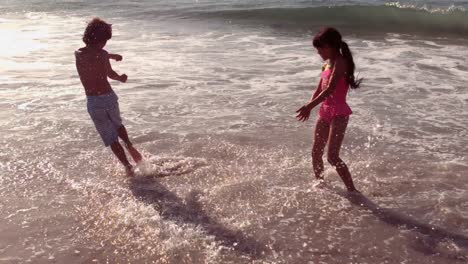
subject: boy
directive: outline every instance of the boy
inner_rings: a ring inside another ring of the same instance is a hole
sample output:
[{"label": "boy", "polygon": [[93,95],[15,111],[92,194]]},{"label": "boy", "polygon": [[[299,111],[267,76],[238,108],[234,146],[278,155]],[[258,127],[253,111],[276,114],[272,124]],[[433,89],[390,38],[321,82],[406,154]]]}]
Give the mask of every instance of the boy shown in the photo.
[{"label": "boy", "polygon": [[112,59],[118,61],[122,60],[122,56],[115,54],[110,54],[103,49],[107,42],[112,36],[112,30],[111,25],[98,18],[94,18],[87,26],[84,33],[83,40],[86,46],[75,51],[76,65],[78,73],[87,97],[87,108],[92,120],[106,147],[110,146],[113,152],[125,167],[128,176],[133,176],[133,168],[126,156],[125,152],[118,139],[119,137],[125,142],[125,146],[136,163],[140,162],[142,158],[141,154],[134,148],[128,137],[126,129],[122,124],[118,102],[118,98],[108,82],[107,77],[122,82],[127,82],[127,74],[118,75],[112,68],[109,60]]}]

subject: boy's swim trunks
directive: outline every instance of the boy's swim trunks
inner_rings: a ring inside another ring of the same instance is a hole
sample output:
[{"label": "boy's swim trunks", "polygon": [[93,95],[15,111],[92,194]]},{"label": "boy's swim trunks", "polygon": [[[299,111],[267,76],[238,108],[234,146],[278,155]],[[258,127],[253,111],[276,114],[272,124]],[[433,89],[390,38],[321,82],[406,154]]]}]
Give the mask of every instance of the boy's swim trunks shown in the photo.
[{"label": "boy's swim trunks", "polygon": [[113,92],[105,95],[95,96],[87,96],[87,109],[92,119],[97,130],[103,141],[105,146],[109,146],[118,140],[118,130],[122,125],[122,121],[119,108],[117,95]]}]

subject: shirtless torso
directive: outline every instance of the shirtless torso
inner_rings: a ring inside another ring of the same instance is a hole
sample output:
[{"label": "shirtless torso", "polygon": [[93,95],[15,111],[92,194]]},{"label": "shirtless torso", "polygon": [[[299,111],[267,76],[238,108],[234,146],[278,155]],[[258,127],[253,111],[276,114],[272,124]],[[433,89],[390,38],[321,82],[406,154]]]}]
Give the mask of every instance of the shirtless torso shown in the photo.
[{"label": "shirtless torso", "polygon": [[126,75],[120,76],[112,70],[109,60],[110,56],[105,50],[91,47],[84,47],[75,51],[76,67],[87,96],[98,96],[108,94],[113,91],[109,83],[107,77],[121,81],[126,81]]}]

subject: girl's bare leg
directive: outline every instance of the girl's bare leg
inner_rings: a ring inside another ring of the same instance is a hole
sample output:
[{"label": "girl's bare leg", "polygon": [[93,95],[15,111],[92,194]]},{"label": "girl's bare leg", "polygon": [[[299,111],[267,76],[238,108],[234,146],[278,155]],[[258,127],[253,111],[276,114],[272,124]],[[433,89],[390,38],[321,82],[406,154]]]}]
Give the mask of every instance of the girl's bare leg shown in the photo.
[{"label": "girl's bare leg", "polygon": [[345,185],[348,191],[357,191],[355,187],[350,173],[348,168],[344,162],[340,159],[339,154],[340,150],[345,134],[349,118],[348,116],[338,116],[333,119],[330,126],[330,132],[328,140],[328,145],[327,158],[329,163],[336,168],[337,172],[341,178]]},{"label": "girl's bare leg", "polygon": [[322,157],[323,157],[325,147],[329,136],[330,124],[321,118],[319,117],[317,121],[315,130],[314,135],[314,141],[312,151],[312,160],[315,177],[318,179],[323,179],[324,166]]}]

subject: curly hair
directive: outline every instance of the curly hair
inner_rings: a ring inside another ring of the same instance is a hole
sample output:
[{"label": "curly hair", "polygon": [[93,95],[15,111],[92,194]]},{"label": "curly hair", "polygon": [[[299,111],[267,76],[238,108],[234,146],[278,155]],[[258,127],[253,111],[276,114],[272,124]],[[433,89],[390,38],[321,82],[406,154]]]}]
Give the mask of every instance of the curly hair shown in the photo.
[{"label": "curly hair", "polygon": [[87,45],[94,45],[108,40],[111,39],[112,35],[112,24],[109,24],[105,22],[105,21],[101,19],[96,17],[97,18],[94,18],[88,23],[83,36],[83,42]]}]

